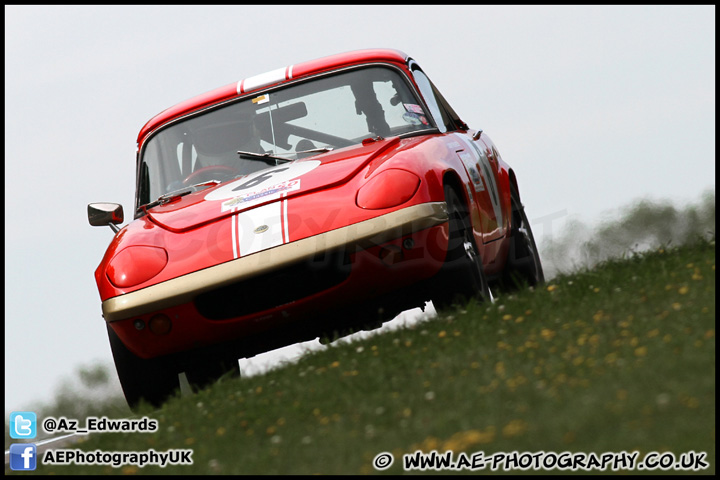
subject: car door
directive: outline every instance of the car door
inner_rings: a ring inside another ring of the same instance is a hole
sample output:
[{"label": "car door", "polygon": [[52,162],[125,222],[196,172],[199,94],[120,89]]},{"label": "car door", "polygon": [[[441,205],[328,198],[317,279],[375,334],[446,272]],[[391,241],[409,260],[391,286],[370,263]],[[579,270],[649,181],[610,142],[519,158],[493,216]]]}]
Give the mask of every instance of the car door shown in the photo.
[{"label": "car door", "polygon": [[462,123],[424,73],[416,63],[412,62],[410,68],[415,80],[440,131],[459,140],[447,142],[453,147],[460,158],[472,183],[472,188],[467,189],[479,208],[483,242],[487,243],[503,237],[503,214],[501,206],[500,192],[498,186],[498,162],[491,147],[486,144],[481,137],[475,141],[467,132],[467,126]]}]

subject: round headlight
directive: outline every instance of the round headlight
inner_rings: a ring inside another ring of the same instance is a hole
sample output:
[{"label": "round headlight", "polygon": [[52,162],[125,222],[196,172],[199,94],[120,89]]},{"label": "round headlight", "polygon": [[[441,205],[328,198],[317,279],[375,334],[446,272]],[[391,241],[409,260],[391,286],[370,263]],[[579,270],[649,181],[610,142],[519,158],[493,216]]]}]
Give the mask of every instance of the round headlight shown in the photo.
[{"label": "round headlight", "polygon": [[140,284],[149,280],[161,272],[167,263],[168,258],[165,249],[159,247],[145,246],[130,246],[117,254],[110,262],[106,270],[106,274],[111,283],[118,288],[125,288],[134,286]]},{"label": "round headlight", "polygon": [[406,202],[412,198],[417,190],[420,183],[420,178],[415,174],[405,170],[395,169],[389,169],[380,173],[371,179],[359,189],[356,200],[357,205],[362,208],[371,209],[381,209],[394,207]]}]

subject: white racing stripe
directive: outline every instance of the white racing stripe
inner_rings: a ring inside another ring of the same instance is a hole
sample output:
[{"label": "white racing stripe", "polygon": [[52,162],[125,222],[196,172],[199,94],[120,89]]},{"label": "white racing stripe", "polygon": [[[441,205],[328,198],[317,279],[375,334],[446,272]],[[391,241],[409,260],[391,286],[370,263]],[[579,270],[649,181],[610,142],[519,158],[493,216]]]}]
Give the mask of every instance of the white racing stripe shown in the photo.
[{"label": "white racing stripe", "polygon": [[238,95],[242,94],[246,92],[286,80],[292,79],[292,64],[288,67],[285,67],[244,79],[238,82],[237,87],[237,91]]},{"label": "white racing stripe", "polygon": [[288,201],[284,192],[281,196],[284,197],[282,201],[282,211],[283,233],[283,243],[288,243],[289,241],[288,212]]},{"label": "white racing stripe", "polygon": [[231,217],[231,232],[232,242],[233,254],[233,258],[238,259],[237,234],[236,219],[237,215],[232,214]]},{"label": "white racing stripe", "polygon": [[287,229],[283,225],[283,215],[282,210],[286,200],[274,202],[233,215],[233,252],[234,258],[248,255],[283,244]]},{"label": "white racing stripe", "polygon": [[[265,169],[238,179],[209,193],[204,197],[206,201],[220,201],[221,212],[232,212],[230,223],[233,254],[234,259],[289,242],[288,209],[288,194],[301,189],[301,176],[317,168],[322,163],[316,159]],[[253,207],[262,203],[266,205]]]}]

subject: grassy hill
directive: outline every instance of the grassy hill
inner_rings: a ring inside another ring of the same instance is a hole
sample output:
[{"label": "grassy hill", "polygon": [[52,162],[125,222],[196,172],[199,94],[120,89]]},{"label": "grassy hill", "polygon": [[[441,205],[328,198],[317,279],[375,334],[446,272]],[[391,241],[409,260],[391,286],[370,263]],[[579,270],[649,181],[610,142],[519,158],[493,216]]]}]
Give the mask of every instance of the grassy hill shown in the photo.
[{"label": "grassy hill", "polygon": [[403,473],[402,456],[420,450],[471,454],[482,451],[486,457],[496,452],[571,452],[575,453],[638,452],[640,460],[650,452],[671,452],[678,460],[683,452],[705,452],[706,474],[715,472],[715,241],[702,241],[691,246],[659,249],[601,263],[590,270],[559,276],[540,288],[498,298],[494,304],[471,303],[411,327],[349,344],[338,342],[333,348],[309,354],[298,362],[256,377],[220,382],[197,395],[174,398],[156,412],[149,408],[141,413],[160,422],[157,433],[109,433],[93,436],[74,447],[88,452],[192,449],[193,465],[135,467],[38,465],[37,474],[372,474],[374,456],[387,451],[396,459],[386,473]]}]

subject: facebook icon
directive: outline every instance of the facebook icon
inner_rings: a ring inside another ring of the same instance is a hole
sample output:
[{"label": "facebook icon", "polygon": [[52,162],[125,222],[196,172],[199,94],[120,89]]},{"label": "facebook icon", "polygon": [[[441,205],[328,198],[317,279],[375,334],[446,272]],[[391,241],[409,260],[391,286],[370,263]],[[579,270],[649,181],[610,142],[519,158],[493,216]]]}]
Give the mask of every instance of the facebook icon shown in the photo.
[{"label": "facebook icon", "polygon": [[20,471],[31,471],[36,469],[36,444],[22,443],[24,444],[11,444],[9,452],[10,456],[10,466],[11,470]]}]

